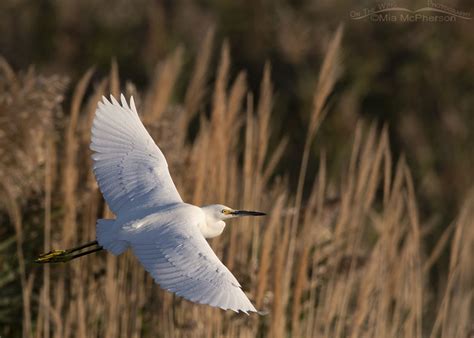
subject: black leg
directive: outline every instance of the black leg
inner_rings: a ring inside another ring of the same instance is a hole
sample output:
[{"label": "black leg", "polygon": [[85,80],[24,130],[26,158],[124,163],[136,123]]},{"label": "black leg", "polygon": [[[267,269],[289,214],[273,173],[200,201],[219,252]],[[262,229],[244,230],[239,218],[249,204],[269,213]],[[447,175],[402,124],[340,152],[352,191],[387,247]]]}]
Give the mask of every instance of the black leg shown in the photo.
[{"label": "black leg", "polygon": [[53,250],[47,253],[41,255],[34,261],[37,263],[50,263],[67,262],[73,259],[92,253],[99,251],[103,249],[103,247],[99,246],[91,250],[80,253],[74,254],[73,253],[80,250],[91,246],[98,245],[98,241],[94,241],[66,250]]},{"label": "black leg", "polygon": [[86,255],[103,250],[103,247],[101,246],[98,247],[90,250],[70,256],[69,260],[70,260]]},{"label": "black leg", "polygon": [[72,253],[73,252],[78,251],[84,248],[96,245],[98,245],[98,243],[97,241],[93,241],[84,244],[77,247],[76,247],[66,250],[68,253]]}]

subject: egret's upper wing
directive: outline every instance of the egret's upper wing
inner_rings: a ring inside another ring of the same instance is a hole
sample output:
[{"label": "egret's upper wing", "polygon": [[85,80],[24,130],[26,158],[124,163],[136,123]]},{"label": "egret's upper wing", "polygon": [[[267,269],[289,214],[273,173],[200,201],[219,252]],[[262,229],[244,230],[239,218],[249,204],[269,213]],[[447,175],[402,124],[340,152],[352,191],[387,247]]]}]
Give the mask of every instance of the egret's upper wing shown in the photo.
[{"label": "egret's upper wing", "polygon": [[92,156],[94,162],[93,168],[97,181],[106,201],[113,212],[117,215],[128,211],[151,206],[159,206],[182,201],[170,175],[165,157],[146,130],[137,113],[133,99],[130,99],[130,108],[122,94],[121,99],[122,106],[111,96],[112,103],[104,97],[102,102],[99,102],[92,128],[92,136],[91,149],[95,152]]},{"label": "egret's upper wing", "polygon": [[236,279],[215,254],[196,226],[188,223],[179,224],[173,223],[160,226],[140,235],[140,239],[132,240],[132,248],[138,259],[161,287],[193,302],[210,305],[215,307],[248,313],[250,311],[257,311],[242,290]]}]

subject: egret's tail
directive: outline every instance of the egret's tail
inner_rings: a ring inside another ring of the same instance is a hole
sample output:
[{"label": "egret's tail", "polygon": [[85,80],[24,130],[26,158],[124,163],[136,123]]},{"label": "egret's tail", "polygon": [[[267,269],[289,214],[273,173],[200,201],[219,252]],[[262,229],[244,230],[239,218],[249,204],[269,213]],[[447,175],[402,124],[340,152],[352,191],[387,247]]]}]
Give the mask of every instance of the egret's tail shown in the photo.
[{"label": "egret's tail", "polygon": [[128,243],[124,241],[117,238],[118,232],[119,230],[114,220],[110,219],[98,219],[96,227],[96,235],[98,243],[105,249],[115,255],[118,255],[124,252],[128,247]]}]

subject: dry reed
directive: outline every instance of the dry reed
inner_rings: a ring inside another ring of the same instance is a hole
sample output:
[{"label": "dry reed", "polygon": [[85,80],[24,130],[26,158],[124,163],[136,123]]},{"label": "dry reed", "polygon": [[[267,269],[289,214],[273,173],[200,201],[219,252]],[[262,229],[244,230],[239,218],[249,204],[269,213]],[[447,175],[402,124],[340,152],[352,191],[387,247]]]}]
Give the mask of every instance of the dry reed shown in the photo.
[{"label": "dry reed", "polygon": [[[65,247],[95,238],[95,218],[113,216],[102,200],[90,168],[88,144],[95,105],[103,94],[111,92],[116,95],[122,90],[134,95],[148,127],[169,160],[170,169],[185,200],[191,203],[203,204],[223,201],[229,205],[266,210],[270,215],[266,219],[234,221],[218,240],[211,241],[212,246],[241,282],[250,299],[269,315],[248,317],[189,303],[161,290],[144,271],[130,252],[118,258],[103,253],[63,265],[31,269],[31,256],[25,256],[24,244],[28,237],[22,216],[26,211],[17,180],[31,172],[16,165],[16,176],[5,160],[1,164],[2,175],[12,175],[11,184],[2,184],[2,204],[9,215],[16,232],[16,251],[22,288],[23,310],[23,337],[212,337],[216,336],[323,337],[466,337],[472,329],[473,301],[474,196],[468,197],[458,217],[446,231],[431,254],[424,253],[423,221],[419,219],[413,181],[404,157],[398,159],[394,171],[387,126],[358,122],[352,138],[352,153],[340,175],[330,175],[326,167],[332,156],[321,149],[317,177],[312,187],[304,186],[313,141],[328,109],[327,100],[339,75],[342,32],[340,27],[330,42],[315,91],[296,194],[291,194],[285,177],[275,177],[275,171],[291,135],[283,135],[280,142],[271,148],[273,95],[270,64],[266,63],[257,105],[247,88],[245,73],[241,72],[232,80],[229,46],[223,43],[211,99],[206,90],[214,31],[210,31],[196,60],[194,72],[182,103],[170,102],[181,68],[183,50],[179,49],[158,67],[150,90],[142,95],[131,86],[120,83],[117,63],[113,61],[109,78],[98,82],[89,97],[84,94],[90,86],[92,70],[84,75],[74,90],[68,117],[56,117],[66,124],[63,132],[51,123],[37,127],[47,136],[64,133],[64,139],[45,136],[38,148],[44,152],[44,168],[38,188],[43,194],[43,249],[37,248],[36,253],[55,247]],[[446,247],[450,247],[451,259],[443,296],[438,298],[427,282],[428,272]],[[199,114],[199,130],[194,140],[187,141],[188,125],[195,115],[203,111],[205,100],[213,102],[207,114]],[[22,86],[14,72],[2,61],[3,82],[10,83],[9,92],[14,93]],[[14,119],[3,111],[25,101],[13,95],[9,98],[0,97],[3,118]],[[24,145],[31,141],[31,135],[22,135],[22,143],[15,148],[30,162],[39,161]],[[40,94],[53,103],[44,110],[54,112],[62,92],[60,88],[52,97]],[[30,302],[37,294],[40,302]],[[309,193],[303,199],[303,189]]]}]

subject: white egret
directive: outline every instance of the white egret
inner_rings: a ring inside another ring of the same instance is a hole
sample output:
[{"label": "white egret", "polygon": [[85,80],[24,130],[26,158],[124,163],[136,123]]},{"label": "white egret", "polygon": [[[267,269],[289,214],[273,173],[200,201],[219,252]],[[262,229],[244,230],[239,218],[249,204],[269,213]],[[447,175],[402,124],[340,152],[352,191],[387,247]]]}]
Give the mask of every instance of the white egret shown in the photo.
[{"label": "white egret", "polygon": [[[118,256],[130,247],[143,266],[161,287],[191,301],[238,312],[256,312],[255,308],[242,290],[238,281],[214,253],[205,238],[212,238],[221,234],[225,227],[225,220],[241,216],[260,216],[265,214],[261,212],[238,210],[219,204],[200,207],[183,202],[171,178],[165,157],[146,130],[139,117],[132,97],[129,104],[121,94],[121,106],[112,95],[110,102],[104,97],[98,105],[92,128],[93,169],[100,189],[110,208],[116,215],[116,219],[101,219],[97,221],[96,241],[68,250],[54,250],[40,256],[36,261],[40,263],[65,262],[84,255],[104,249]],[[82,249],[93,246],[89,251],[81,252]]]}]

